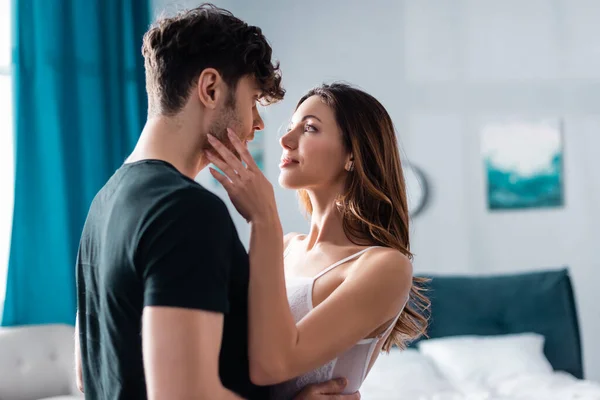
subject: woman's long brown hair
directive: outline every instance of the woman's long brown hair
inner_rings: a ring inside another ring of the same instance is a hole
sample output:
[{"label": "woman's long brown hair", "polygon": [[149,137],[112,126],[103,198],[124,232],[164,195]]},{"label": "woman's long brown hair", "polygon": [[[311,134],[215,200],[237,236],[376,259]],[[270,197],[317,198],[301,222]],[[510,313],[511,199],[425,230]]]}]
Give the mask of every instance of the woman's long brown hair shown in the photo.
[{"label": "woman's long brown hair", "polygon": [[[337,203],[343,218],[343,228],[348,238],[357,245],[378,245],[396,249],[412,260],[414,255],[410,252],[409,229],[409,217],[405,184],[395,131],[391,118],[381,103],[368,93],[343,83],[334,83],[320,86],[309,91],[298,103],[297,108],[309,97],[317,96],[334,111],[337,123],[341,131],[345,148],[353,157],[354,169],[349,172],[344,191],[340,196]],[[381,350],[389,351],[394,344],[403,349],[410,342],[425,334],[427,329],[430,301],[424,294],[424,285],[428,279],[414,276],[408,302]],[[306,190],[299,190],[300,203],[308,214],[312,214],[312,205]]]}]

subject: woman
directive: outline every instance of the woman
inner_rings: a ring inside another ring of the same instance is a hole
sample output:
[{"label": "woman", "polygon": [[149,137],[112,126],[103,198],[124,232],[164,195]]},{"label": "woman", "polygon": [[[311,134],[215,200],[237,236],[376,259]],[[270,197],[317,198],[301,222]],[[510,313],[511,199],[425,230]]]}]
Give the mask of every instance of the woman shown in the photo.
[{"label": "woman", "polygon": [[381,104],[369,94],[345,84],[337,83],[315,88],[299,100],[289,130],[280,140],[283,151],[279,181],[281,186],[298,191],[302,206],[311,217],[309,234],[290,233],[283,238],[272,187],[233,132],[228,136],[247,168],[220,143],[213,145],[221,157],[214,161],[226,176],[212,169],[210,173],[223,184],[239,212],[251,223],[249,304],[250,332],[249,350],[251,377],[256,384],[273,385],[272,399],[290,399],[306,385],[340,377],[348,379],[345,393],[357,392],[380,351],[388,351],[394,344],[404,349],[406,342],[425,333],[427,320],[422,314],[430,305],[419,286],[421,279],[413,278],[409,245],[409,224],[405,187],[394,129],[390,116]]}]

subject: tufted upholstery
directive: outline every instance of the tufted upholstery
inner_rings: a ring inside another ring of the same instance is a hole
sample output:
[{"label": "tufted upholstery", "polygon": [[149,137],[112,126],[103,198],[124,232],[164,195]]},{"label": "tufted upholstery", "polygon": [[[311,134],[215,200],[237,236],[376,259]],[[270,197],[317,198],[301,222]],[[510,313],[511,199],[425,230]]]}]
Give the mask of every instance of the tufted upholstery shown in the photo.
[{"label": "tufted upholstery", "polygon": [[82,399],[83,395],[79,393],[76,387],[73,359],[73,343],[74,327],[66,325],[39,325],[41,326],[7,327],[0,328],[0,400],[35,400],[44,399],[61,400]]}]

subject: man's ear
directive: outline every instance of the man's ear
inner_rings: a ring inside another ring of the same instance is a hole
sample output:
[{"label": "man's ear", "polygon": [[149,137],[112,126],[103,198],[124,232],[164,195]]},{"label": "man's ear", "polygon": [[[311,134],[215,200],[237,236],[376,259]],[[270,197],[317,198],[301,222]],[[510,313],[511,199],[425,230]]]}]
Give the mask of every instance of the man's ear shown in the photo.
[{"label": "man's ear", "polygon": [[215,109],[221,98],[225,93],[224,82],[220,73],[215,68],[207,68],[203,70],[198,78],[197,87],[197,95],[200,101],[206,108]]}]

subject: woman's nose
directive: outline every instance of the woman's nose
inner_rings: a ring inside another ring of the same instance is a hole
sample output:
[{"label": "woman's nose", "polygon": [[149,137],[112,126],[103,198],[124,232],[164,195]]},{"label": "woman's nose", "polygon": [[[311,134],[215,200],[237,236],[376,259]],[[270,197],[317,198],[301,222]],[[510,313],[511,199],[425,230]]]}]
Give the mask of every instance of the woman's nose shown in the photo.
[{"label": "woman's nose", "polygon": [[285,149],[292,150],[296,148],[297,146],[297,139],[295,139],[295,135],[294,130],[289,130],[280,138],[280,142],[281,146]]}]

